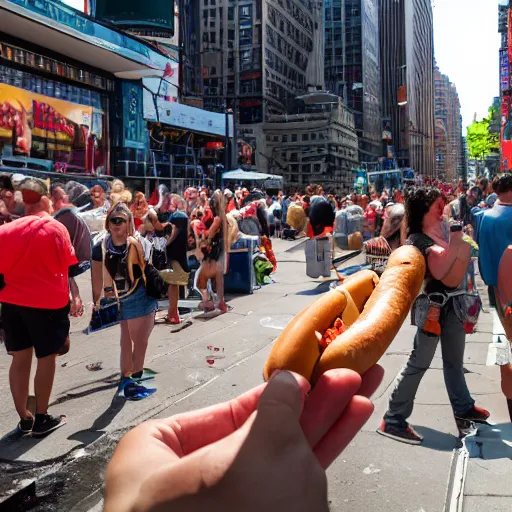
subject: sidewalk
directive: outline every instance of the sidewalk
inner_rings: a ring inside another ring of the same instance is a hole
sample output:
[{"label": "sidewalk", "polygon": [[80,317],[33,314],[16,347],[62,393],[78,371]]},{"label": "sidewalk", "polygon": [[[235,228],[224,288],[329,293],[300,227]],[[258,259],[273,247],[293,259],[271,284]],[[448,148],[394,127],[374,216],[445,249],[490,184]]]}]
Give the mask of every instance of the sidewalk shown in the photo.
[{"label": "sidewalk", "polygon": [[[118,326],[90,336],[83,336],[75,325],[71,352],[59,360],[53,398],[52,413],[67,413],[70,423],[41,442],[30,439],[14,443],[0,441],[0,500],[13,487],[24,489],[36,477],[36,497],[43,501],[30,510],[86,512],[101,510],[102,473],[118,440],[131,426],[150,418],[165,417],[227,400],[262,382],[262,368],[279,329],[305,306],[311,303],[329,284],[306,278],[302,243],[275,241],[275,250],[279,262],[276,283],[262,288],[252,295],[236,297],[229,303],[235,307],[231,313],[206,321],[193,320],[192,325],[179,332],[171,333],[168,326],[158,325],[152,334],[146,365],[160,373],[153,382],[158,392],[141,402],[125,402],[114,397],[118,367]],[[481,435],[482,454],[488,458],[461,457],[460,442],[443,380],[441,355],[439,350],[419,389],[411,422],[426,438],[422,446],[411,446],[382,437],[375,432],[386,409],[391,386],[412,348],[414,329],[407,320],[380,363],[386,371],[383,382],[374,396],[375,412],[362,431],[328,471],[330,510],[334,512],[349,510],[371,512],[474,512],[478,506],[484,510],[501,510],[491,500],[511,500],[507,477],[510,473],[510,446]],[[485,366],[492,330],[490,314],[482,314],[477,334],[468,338],[465,364],[469,388],[479,404],[491,410],[493,421],[503,424],[507,419],[506,406],[500,390],[498,368]],[[0,349],[0,404],[4,413],[0,419],[0,436],[10,431],[16,422],[7,382],[8,356]],[[447,507],[456,490],[455,479],[457,466],[462,469],[465,509]],[[210,346],[224,349],[213,364],[206,363],[211,354]],[[102,370],[89,373],[85,365],[102,360]],[[361,262],[353,259],[347,266]],[[489,446],[498,448],[491,453]]]},{"label": "sidewalk", "polygon": [[482,425],[464,440],[463,447],[456,452],[454,460],[453,481],[448,511],[453,512],[509,511],[512,505],[512,489],[509,484],[512,473],[512,427],[505,399],[501,391],[499,366],[486,366],[488,351],[492,350],[493,333],[500,332],[501,324],[495,320],[496,315],[489,308],[487,289],[480,280],[479,287],[484,305],[484,310],[479,320],[477,333],[467,339],[466,359],[470,364],[465,366],[473,372],[467,375],[468,384],[473,395],[479,404],[491,412],[490,422],[493,426]]}]

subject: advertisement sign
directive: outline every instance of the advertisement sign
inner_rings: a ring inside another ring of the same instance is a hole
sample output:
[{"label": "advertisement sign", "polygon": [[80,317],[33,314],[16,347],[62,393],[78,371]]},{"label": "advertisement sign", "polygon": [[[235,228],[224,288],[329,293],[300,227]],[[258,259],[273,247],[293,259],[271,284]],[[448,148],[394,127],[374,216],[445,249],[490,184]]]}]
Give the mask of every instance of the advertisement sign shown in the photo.
[{"label": "advertisement sign", "polygon": [[[508,42],[512,41],[512,9],[509,9],[508,14]],[[509,61],[510,62],[512,62],[512,44],[510,44],[508,49]]]},{"label": "advertisement sign", "polygon": [[512,123],[511,100],[510,96],[506,95],[502,97],[501,111],[502,115],[501,120],[501,167],[502,171],[512,170]]},{"label": "advertisement sign", "polygon": [[145,2],[138,0],[96,0],[96,10],[95,14],[97,19],[110,22],[114,24],[131,28],[138,27],[157,28],[160,30],[165,30],[173,34],[174,32],[174,0],[153,0],[149,2]]},{"label": "advertisement sign", "polygon": [[508,49],[500,49],[500,88],[502,93],[510,90],[510,79],[509,62]]},{"label": "advertisement sign", "polygon": [[[226,118],[225,114],[206,111],[201,109],[169,101],[159,97],[156,100],[156,104],[158,108],[158,117],[156,114],[155,104],[155,97],[145,88],[143,92],[144,110],[144,118],[149,121],[158,122],[181,129],[222,136],[226,136]],[[229,136],[233,138],[233,115],[229,115]]]},{"label": "advertisement sign", "polygon": [[7,145],[11,145],[13,154],[25,155],[37,158],[45,158],[49,151],[58,152],[62,154],[71,153],[76,150],[84,150],[92,123],[92,107],[73,103],[49,97],[4,84],[0,84],[0,141]]}]

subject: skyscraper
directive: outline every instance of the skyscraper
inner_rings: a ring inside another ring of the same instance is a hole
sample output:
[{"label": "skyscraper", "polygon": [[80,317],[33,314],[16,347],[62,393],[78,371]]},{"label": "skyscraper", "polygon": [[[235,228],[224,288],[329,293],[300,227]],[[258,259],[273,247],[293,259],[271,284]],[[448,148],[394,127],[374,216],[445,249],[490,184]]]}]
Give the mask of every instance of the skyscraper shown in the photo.
[{"label": "skyscraper", "polygon": [[325,34],[325,79],[326,89],[342,97],[349,108],[353,111],[359,140],[359,157],[361,161],[375,161],[381,154],[381,90],[379,38],[378,0],[325,0],[324,6]]},{"label": "skyscraper", "polygon": [[449,182],[453,182],[463,175],[463,155],[462,132],[462,121],[460,109],[460,103],[455,85],[450,82],[449,77],[441,73],[437,66],[434,73],[435,83],[435,141],[436,163],[436,174],[438,178]]},{"label": "skyscraper", "polygon": [[384,122],[389,124],[391,129],[398,162],[401,167],[411,167],[417,172],[427,176],[435,176],[434,124],[434,78],[433,12],[430,0],[381,0],[379,4],[382,93],[382,109]]},{"label": "skyscraper", "polygon": [[189,0],[184,12],[190,21],[185,30],[184,40],[191,40],[189,55],[184,55],[184,86],[187,96],[201,97],[205,109],[221,111],[226,106],[235,110],[236,128],[238,142],[252,148],[252,166],[260,170],[268,170],[271,157],[267,152],[263,130],[263,121],[270,116],[288,113],[296,96],[306,92],[309,86],[323,86],[323,74],[322,13],[322,0]]}]

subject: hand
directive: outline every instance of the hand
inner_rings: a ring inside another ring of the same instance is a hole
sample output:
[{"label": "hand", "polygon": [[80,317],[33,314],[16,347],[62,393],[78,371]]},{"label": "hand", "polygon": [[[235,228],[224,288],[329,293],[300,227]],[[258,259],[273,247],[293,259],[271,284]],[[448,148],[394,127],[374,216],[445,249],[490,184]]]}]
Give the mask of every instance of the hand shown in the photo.
[{"label": "hand", "polygon": [[72,298],[70,306],[70,315],[73,317],[80,317],[84,314],[84,309],[82,301],[80,296],[77,296]]},{"label": "hand", "polygon": [[304,378],[289,372],[280,372],[266,385],[262,385],[227,403],[161,420],[144,423],[127,434],[120,443],[108,467],[105,479],[105,511],[167,511],[172,501],[172,511],[250,511],[328,511],[325,470],[344,449],[372,414],[373,406],[367,397],[375,391],[383,376],[383,369],[377,365],[362,378],[350,370],[332,370],[323,375],[309,396],[310,385]]}]

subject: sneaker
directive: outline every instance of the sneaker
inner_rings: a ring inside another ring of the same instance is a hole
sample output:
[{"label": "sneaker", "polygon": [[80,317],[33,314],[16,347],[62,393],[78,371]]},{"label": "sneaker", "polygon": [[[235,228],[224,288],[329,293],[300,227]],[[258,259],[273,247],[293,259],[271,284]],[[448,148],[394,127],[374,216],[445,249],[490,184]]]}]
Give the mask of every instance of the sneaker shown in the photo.
[{"label": "sneaker", "polygon": [[27,436],[31,434],[33,429],[34,424],[34,420],[33,416],[28,418],[22,419],[21,418],[19,423],[18,424],[18,429],[22,436]]},{"label": "sneaker", "polygon": [[490,412],[486,410],[477,406],[473,406],[470,410],[463,414],[459,415],[455,414],[456,420],[463,420],[478,423],[485,423],[490,416]]},{"label": "sneaker", "polygon": [[423,441],[423,437],[416,432],[406,422],[404,426],[387,423],[386,420],[382,420],[382,422],[377,432],[382,435],[401,442],[413,445],[419,445]]},{"label": "sneaker", "polygon": [[36,415],[36,419],[32,431],[32,437],[43,437],[49,434],[59,428],[63,426],[67,423],[67,419],[65,415],[61,415],[57,417],[47,414],[43,415]]}]

